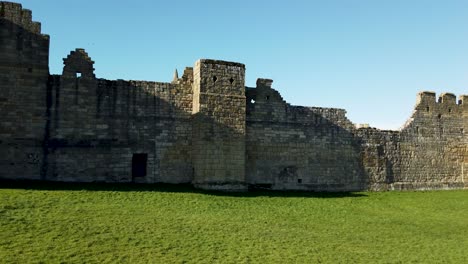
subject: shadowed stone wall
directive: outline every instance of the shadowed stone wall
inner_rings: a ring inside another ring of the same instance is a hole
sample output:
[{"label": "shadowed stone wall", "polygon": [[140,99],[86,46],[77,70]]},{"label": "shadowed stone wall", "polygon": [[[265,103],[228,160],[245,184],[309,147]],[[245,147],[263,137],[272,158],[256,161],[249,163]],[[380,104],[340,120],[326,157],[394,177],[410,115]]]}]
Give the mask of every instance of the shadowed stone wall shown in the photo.
[{"label": "shadowed stone wall", "polygon": [[45,136],[47,115],[46,111],[47,99],[47,87],[49,75],[48,65],[49,47],[49,36],[41,34],[41,27],[40,23],[32,21],[31,11],[23,8],[18,4],[6,2],[0,2],[0,172],[0,176],[5,178],[28,177],[40,179],[42,174],[41,170],[44,154],[43,141]]},{"label": "shadowed stone wall", "polygon": [[277,91],[271,88],[272,80],[264,79],[258,79],[256,88],[247,88],[247,181],[255,186],[263,188],[328,191],[351,190],[358,190],[366,188],[360,164],[360,147],[359,142],[353,133],[355,127],[345,116],[345,111],[341,109],[292,106],[285,102]]},{"label": "shadowed stone wall", "polygon": [[412,189],[446,189],[467,187],[468,143],[468,95],[442,94],[437,100],[434,92],[421,92],[418,96],[414,113],[400,131],[384,131],[373,128],[357,128],[346,116],[344,109],[293,106],[285,102],[278,91],[272,88],[273,81],[269,79],[258,79],[256,88],[245,87],[245,66],[239,63],[204,59],[196,62],[194,68],[187,67],[179,79],[177,70],[171,83],[98,79],[94,73],[94,63],[84,49],[76,49],[65,58],[62,75],[50,75],[48,67],[49,37],[41,33],[40,24],[31,20],[31,12],[14,3],[0,1],[0,179],[36,179],[56,181],[88,181],[156,183],[191,183],[200,188],[222,190],[245,190],[249,187],[285,190],[337,191]]}]

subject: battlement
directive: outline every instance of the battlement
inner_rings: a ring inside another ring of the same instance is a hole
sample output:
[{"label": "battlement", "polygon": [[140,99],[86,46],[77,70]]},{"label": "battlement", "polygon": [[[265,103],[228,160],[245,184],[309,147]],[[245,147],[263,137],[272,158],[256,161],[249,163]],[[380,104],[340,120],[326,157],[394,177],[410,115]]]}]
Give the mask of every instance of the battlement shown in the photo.
[{"label": "battlement", "polygon": [[458,104],[461,105],[467,105],[468,103],[468,95],[460,95],[460,98]]},{"label": "battlement", "polygon": [[[437,103],[442,104],[457,104],[456,95],[452,93],[442,93],[438,98],[438,100],[436,100],[436,93],[431,91],[423,91],[418,93],[417,98],[417,105],[424,103],[433,104]],[[460,95],[460,99],[458,102],[458,104],[462,104],[467,95]]]},{"label": "battlement", "polygon": [[424,91],[419,93],[418,93],[416,105],[415,110],[418,110],[422,112],[435,114],[450,113],[448,114],[463,112],[466,107],[462,106],[463,102],[466,102],[467,96],[465,95],[460,95],[457,103],[457,97],[452,93],[443,93],[436,99],[436,93],[431,91]]},{"label": "battlement", "polygon": [[418,105],[422,103],[435,103],[436,101],[436,93],[431,91],[421,91],[423,92],[419,92],[417,96],[417,100],[416,104]]},{"label": "battlement", "polygon": [[24,29],[33,32],[31,33],[41,34],[41,23],[32,21],[32,11],[28,9],[23,9],[21,4],[3,1],[0,1],[0,18],[5,19],[24,28]]},{"label": "battlement", "polygon": [[452,93],[444,93],[440,95],[438,101],[439,103],[450,104],[457,104],[456,100],[456,96]]}]

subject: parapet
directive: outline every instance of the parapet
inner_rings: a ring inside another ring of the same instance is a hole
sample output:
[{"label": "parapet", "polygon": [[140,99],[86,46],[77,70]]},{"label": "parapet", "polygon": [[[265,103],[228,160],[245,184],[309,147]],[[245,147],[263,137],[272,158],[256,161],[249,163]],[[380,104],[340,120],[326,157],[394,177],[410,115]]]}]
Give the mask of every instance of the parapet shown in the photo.
[{"label": "parapet", "polygon": [[[425,104],[431,105],[434,104],[442,104],[447,105],[452,104],[456,105],[457,103],[456,97],[457,96],[452,93],[441,93],[436,102],[436,93],[434,92],[428,91],[418,92],[417,102],[416,105]],[[457,104],[461,104],[466,100],[467,96],[468,95],[460,95],[460,99]]]},{"label": "parapet", "polygon": [[457,103],[457,97],[452,93],[441,93],[436,102],[436,92],[424,91],[419,93],[418,94],[417,101],[415,109],[427,113],[437,113],[440,117],[440,114],[445,113],[445,114],[456,113],[460,112],[465,110],[462,110],[467,108],[461,104],[468,102],[468,96],[464,95],[460,95],[460,99]]},{"label": "parapet", "polygon": [[5,19],[9,21],[24,28],[24,29],[36,34],[41,34],[41,23],[32,21],[32,11],[27,9],[23,9],[21,4],[3,1],[0,1],[0,18]]}]

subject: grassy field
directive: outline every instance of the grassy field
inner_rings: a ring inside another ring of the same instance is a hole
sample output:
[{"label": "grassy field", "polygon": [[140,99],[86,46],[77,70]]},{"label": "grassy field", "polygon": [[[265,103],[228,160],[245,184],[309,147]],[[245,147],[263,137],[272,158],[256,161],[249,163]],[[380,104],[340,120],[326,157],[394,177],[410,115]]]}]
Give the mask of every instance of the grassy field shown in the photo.
[{"label": "grassy field", "polygon": [[205,193],[182,186],[137,186],[90,184],[68,185],[64,184],[14,183],[0,182],[0,263],[7,263],[117,263],[121,262],[128,263],[468,263],[468,191],[396,192],[368,193],[297,193],[259,192],[239,194]]}]

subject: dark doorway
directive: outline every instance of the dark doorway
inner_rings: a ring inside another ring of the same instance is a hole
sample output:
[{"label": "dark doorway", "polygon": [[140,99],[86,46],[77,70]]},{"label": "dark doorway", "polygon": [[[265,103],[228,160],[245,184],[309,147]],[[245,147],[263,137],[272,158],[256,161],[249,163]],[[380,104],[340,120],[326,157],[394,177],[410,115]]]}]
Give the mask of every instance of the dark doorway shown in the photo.
[{"label": "dark doorway", "polygon": [[134,179],[137,177],[145,177],[147,174],[147,154],[145,153],[143,154],[133,154],[132,161],[132,178]]}]

